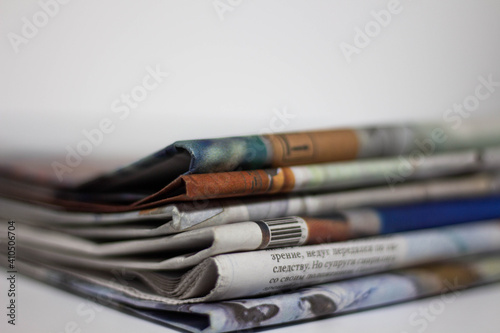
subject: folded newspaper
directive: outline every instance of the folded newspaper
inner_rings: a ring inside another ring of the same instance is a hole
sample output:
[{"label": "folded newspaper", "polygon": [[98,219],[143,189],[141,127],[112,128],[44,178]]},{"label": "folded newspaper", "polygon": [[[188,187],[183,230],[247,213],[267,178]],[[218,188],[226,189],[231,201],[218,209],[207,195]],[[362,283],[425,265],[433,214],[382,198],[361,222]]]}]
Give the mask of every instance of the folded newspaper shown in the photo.
[{"label": "folded newspaper", "polygon": [[[257,221],[251,221],[198,229],[177,234],[172,236],[139,238],[108,241],[117,237],[109,232],[104,234],[101,229],[93,229],[95,236],[84,229],[84,236],[98,241],[82,238],[72,234],[83,234],[79,228],[46,228],[30,226],[18,222],[17,230],[24,238],[20,248],[30,248],[37,251],[34,256],[42,254],[55,260],[59,259],[67,264],[79,263],[84,266],[101,268],[112,267],[125,267],[139,269],[151,269],[172,270],[189,268],[212,256],[225,253],[249,251],[336,242],[355,238],[471,222],[500,217],[500,197],[458,200],[380,208],[364,208],[339,211],[329,218],[315,218],[294,216]],[[161,262],[154,263],[146,258],[135,258],[139,256],[157,256],[161,252]],[[2,238],[6,240],[8,235],[3,233]]]},{"label": "folded newspaper", "polygon": [[[22,172],[22,168],[0,167],[0,195],[26,201],[60,206],[68,210],[102,212],[125,211],[153,207],[173,201],[217,198],[295,192],[313,192],[366,186],[370,184],[396,184],[413,179],[425,178],[496,169],[500,166],[500,136],[498,122],[488,120],[469,122],[457,129],[438,123],[351,129],[341,129],[201,140],[179,141],[135,163],[76,186],[66,186],[62,180],[70,178],[73,168],[67,167],[75,163],[68,155],[64,164],[58,161],[52,161],[48,169],[35,175]],[[316,163],[335,162],[362,159],[356,162],[333,165],[312,165]],[[301,168],[289,167],[297,165],[309,165]]]},{"label": "folded newspaper", "polygon": [[216,255],[203,260],[191,269],[168,272],[170,262],[162,257],[154,256],[134,260],[129,258],[117,259],[100,259],[74,255],[70,252],[54,251],[19,243],[17,253],[19,260],[33,260],[53,264],[93,281],[97,277],[125,293],[129,288],[115,283],[109,270],[125,269],[128,275],[137,276],[136,285],[139,290],[153,290],[163,301],[174,304],[185,302],[199,302],[229,299],[246,296],[258,295],[378,272],[472,254],[500,251],[500,220],[490,221],[389,235],[343,242]]},{"label": "folded newspaper", "polygon": [[[115,171],[102,174],[89,173],[84,182],[75,181],[63,162],[70,166],[72,156],[46,163],[2,161],[0,167],[0,219],[20,235],[14,251],[7,246],[12,242],[12,231],[7,228],[0,233],[2,265],[10,264],[25,274],[149,319],[193,331],[229,331],[277,324],[382,305],[437,293],[442,286],[428,283],[439,276],[461,279],[461,286],[468,287],[500,280],[500,123],[487,119],[454,129],[438,123],[351,129],[340,129],[177,142],[150,156]],[[434,265],[389,273],[384,272],[427,263]]]},{"label": "folded newspaper", "polygon": [[[118,290],[106,280],[99,278],[91,280],[77,274],[36,262],[23,262],[19,264],[20,271],[29,276],[80,295],[88,299],[117,309],[136,316],[185,331],[209,333],[236,331],[255,328],[259,328],[349,313],[435,295],[439,295],[447,302],[452,302],[463,293],[463,289],[500,281],[500,252],[487,255],[462,258],[455,260],[350,279],[303,288],[268,296],[202,303],[172,304],[164,301],[154,293],[141,291],[131,287],[124,291]],[[128,285],[129,280],[115,273],[112,281],[123,281]],[[0,260],[4,263],[4,259],[0,254]]]},{"label": "folded newspaper", "polygon": [[175,203],[163,206],[126,212],[100,213],[66,211],[55,205],[48,206],[28,204],[22,201],[17,201],[7,198],[0,198],[0,213],[5,218],[14,218],[47,225],[64,225],[74,227],[79,226],[97,227],[96,232],[106,226],[107,230],[115,229],[110,233],[133,237],[164,235],[199,228],[224,224],[273,218],[296,215],[313,216],[323,216],[333,213],[338,209],[411,203],[458,198],[485,196],[500,193],[500,172],[488,174],[479,174],[443,179],[433,179],[398,185],[392,188],[386,185],[382,186],[334,192],[256,198],[212,200]]}]

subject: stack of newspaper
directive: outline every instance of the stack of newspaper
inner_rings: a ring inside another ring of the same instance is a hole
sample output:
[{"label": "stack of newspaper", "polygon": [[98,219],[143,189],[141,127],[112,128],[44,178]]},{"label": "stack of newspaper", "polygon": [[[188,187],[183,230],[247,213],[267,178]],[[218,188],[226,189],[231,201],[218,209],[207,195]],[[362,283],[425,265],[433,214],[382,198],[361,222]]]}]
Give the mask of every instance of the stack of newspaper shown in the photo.
[{"label": "stack of newspaper", "polygon": [[135,163],[77,184],[57,181],[72,174],[71,155],[66,156],[66,164],[56,161],[49,164],[52,174],[44,173],[34,164],[5,163],[0,170],[0,216],[5,226],[1,232],[0,265],[97,301],[151,320],[195,332],[222,332],[293,322],[399,302],[500,280],[500,122],[487,119],[451,128],[439,123],[348,129],[339,129],[176,142],[162,150]]}]

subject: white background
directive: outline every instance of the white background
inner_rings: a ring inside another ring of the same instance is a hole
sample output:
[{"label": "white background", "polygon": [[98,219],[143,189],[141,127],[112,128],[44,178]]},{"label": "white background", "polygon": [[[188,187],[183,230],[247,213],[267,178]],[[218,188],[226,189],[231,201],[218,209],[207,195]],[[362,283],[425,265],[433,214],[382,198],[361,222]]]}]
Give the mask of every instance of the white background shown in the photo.
[{"label": "white background", "polygon": [[[0,0],[0,158],[14,154],[29,156],[36,154],[64,155],[68,146],[75,147],[85,138],[81,131],[96,128],[102,119],[109,118],[115,126],[113,132],[105,135],[87,159],[122,156],[131,161],[161,148],[176,140],[257,133],[270,130],[276,110],[286,110],[294,116],[280,129],[287,131],[340,126],[423,120],[442,120],[446,110],[473,94],[480,76],[500,79],[500,2],[484,0],[400,0],[402,11],[391,18],[391,22],[348,62],[340,49],[341,42],[353,44],[357,29],[374,20],[371,12],[386,9],[389,1],[358,0],[328,1],[232,1],[233,8],[219,16],[213,1],[127,0],[73,0],[66,4],[16,52],[8,37],[14,34],[21,36],[25,18],[30,21],[42,10],[38,1]],[[79,299],[23,279],[19,287],[22,301],[18,319],[22,325],[8,332],[63,332],[65,322],[73,320]],[[487,309],[500,304],[500,290],[497,286],[470,292],[451,306],[425,332],[469,332],[475,323],[481,332],[498,332],[500,316]],[[406,320],[418,303],[404,305],[308,324],[307,330],[330,331],[357,331],[361,323],[369,331],[399,332],[417,332]],[[111,107],[112,103],[141,83],[148,66],[171,73],[126,119],[121,120]],[[147,322],[106,310],[93,323],[81,327],[82,332],[116,331],[165,330]],[[481,103],[473,115],[499,113],[500,95],[500,90]]]}]

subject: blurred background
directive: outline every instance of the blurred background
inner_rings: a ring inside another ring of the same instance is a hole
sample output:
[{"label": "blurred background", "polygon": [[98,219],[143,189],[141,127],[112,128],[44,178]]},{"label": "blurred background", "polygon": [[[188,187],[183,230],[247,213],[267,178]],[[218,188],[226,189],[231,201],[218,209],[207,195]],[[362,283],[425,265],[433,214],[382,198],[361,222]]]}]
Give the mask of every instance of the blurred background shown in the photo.
[{"label": "blurred background", "polygon": [[[151,0],[144,1],[124,0],[93,1],[63,0],[17,1],[1,0],[0,5],[0,31],[2,35],[0,43],[0,150],[1,154],[38,152],[65,155],[67,146],[73,147],[86,138],[82,132],[98,128],[102,119],[109,119],[113,128],[93,150],[90,157],[130,154],[132,159],[157,150],[176,140],[269,132],[430,119],[442,120],[447,110],[474,93],[480,76],[500,81],[500,40],[497,35],[500,30],[500,2],[493,0],[401,1],[293,1],[195,0],[185,1]],[[497,111],[500,105],[500,90],[481,102],[471,116]],[[150,91],[142,87],[145,76],[158,70],[159,80],[147,81]],[[271,119],[286,112],[281,122]]]},{"label": "blurred background", "polygon": [[[13,155],[28,156],[42,155],[62,156],[95,133],[88,159],[114,158],[128,162],[151,153],[177,140],[374,124],[434,120],[452,123],[500,113],[500,2],[493,0],[362,0],[336,1],[192,0],[184,1],[162,0],[70,0],[0,0],[0,158]],[[30,320],[30,308],[20,315],[21,322]],[[55,325],[38,331],[62,330],[65,326]],[[478,85],[482,85],[482,98],[476,98]],[[407,316],[400,321],[407,325]]]}]

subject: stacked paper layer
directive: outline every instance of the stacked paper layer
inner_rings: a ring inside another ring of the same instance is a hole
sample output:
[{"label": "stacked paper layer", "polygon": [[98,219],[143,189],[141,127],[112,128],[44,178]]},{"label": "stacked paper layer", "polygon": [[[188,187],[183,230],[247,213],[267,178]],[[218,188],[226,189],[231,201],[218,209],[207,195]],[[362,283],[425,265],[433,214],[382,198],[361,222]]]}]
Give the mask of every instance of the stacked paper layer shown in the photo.
[{"label": "stacked paper layer", "polygon": [[1,242],[8,244],[15,232],[22,236],[12,252],[5,245],[1,247],[2,264],[38,279],[154,321],[193,331],[219,332],[266,326],[336,314],[399,302],[500,280],[500,122],[488,120],[453,129],[441,124],[427,124],[319,131],[177,142],[156,153],[130,165],[80,184],[69,181],[59,182],[66,175],[64,166],[49,162],[52,175],[40,171],[36,175],[25,172],[23,166],[10,161],[0,168],[0,217],[8,227],[0,235]]}]

